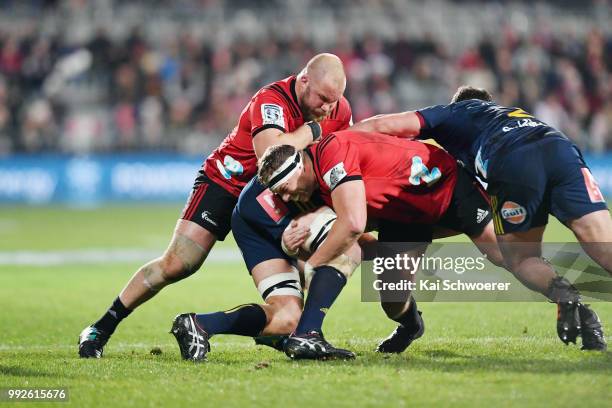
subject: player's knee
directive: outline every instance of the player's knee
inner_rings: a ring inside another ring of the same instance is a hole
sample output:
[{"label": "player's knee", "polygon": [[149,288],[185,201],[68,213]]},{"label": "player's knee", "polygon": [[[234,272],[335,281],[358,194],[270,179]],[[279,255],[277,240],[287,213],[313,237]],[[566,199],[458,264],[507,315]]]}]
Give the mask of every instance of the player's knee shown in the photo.
[{"label": "player's knee", "polygon": [[582,242],[607,242],[612,235],[612,222],[608,210],[604,211],[599,211],[591,213],[577,219],[569,221],[568,225],[572,230],[578,239]]},{"label": "player's knee", "polygon": [[504,262],[508,270],[509,270],[515,275],[518,273],[520,273],[522,265],[525,260],[526,259],[521,257],[514,255],[510,256],[505,256],[504,258]]},{"label": "player's knee", "polygon": [[166,253],[164,257],[168,262],[168,275],[172,278],[182,279],[196,272],[201,266],[206,258],[208,251],[187,236],[181,235],[176,235]]},{"label": "player's knee", "polygon": [[151,291],[155,292],[159,291],[168,285],[189,276],[191,272],[185,269],[184,264],[175,256],[167,253],[162,257],[154,260],[143,266],[140,271],[143,278],[143,284]]},{"label": "player's knee", "polygon": [[300,320],[301,312],[298,311],[297,313],[293,313],[283,316],[279,330],[281,333],[278,334],[289,334],[293,333],[296,329]]},{"label": "player's knee", "polygon": [[327,265],[333,267],[345,276],[348,280],[359,265],[361,261],[361,250],[358,244],[354,244],[347,252],[330,261]]},{"label": "player's knee", "polygon": [[292,333],[296,328],[301,317],[302,305],[302,300],[293,296],[276,296],[268,299],[268,304],[272,307],[268,310],[272,312],[269,321],[266,331],[267,334],[273,334],[282,335]]},{"label": "player's knee", "polygon": [[493,250],[487,253],[486,254],[487,259],[494,265],[499,267],[506,268],[506,264],[502,254],[500,250],[498,248],[497,250]]},{"label": "player's knee", "polygon": [[192,240],[185,236],[181,235],[177,235],[173,239],[169,247],[164,254],[158,261],[159,270],[161,274],[161,278],[166,284],[175,282],[185,278],[193,274],[200,268],[206,257],[207,253],[204,249]]},{"label": "player's knee", "polygon": [[175,254],[171,253],[166,253],[160,261],[161,270],[164,281],[171,283],[184,279],[198,270]]}]

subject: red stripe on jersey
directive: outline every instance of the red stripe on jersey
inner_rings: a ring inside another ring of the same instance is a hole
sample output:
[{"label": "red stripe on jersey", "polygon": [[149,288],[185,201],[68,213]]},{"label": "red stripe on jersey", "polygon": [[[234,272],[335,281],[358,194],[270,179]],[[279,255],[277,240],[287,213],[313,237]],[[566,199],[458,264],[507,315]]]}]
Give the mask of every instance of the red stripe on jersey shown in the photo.
[{"label": "red stripe on jersey", "polygon": [[187,219],[191,219],[191,218],[199,205],[203,196],[208,188],[208,183],[202,183],[196,190],[196,191],[193,195],[192,200],[186,213],[184,218]]},{"label": "red stripe on jersey", "polygon": [[299,111],[299,108],[295,106],[295,104],[292,99],[279,85],[274,84],[269,87],[279,93],[286,101],[291,111],[293,117],[300,117]]},{"label": "red stripe on jersey", "polygon": [[291,101],[287,96],[286,94],[279,85],[273,84],[265,87],[262,89],[273,91],[279,94],[284,99],[287,104],[290,111],[291,116],[295,117],[297,114],[294,107],[291,102]]},{"label": "red stripe on jersey", "polygon": [[312,145],[304,150],[307,153],[311,160],[313,164],[313,168],[316,176],[319,178],[321,177],[320,172],[318,166],[317,159],[315,153],[316,147]]},{"label": "red stripe on jersey", "polygon": [[489,205],[490,207],[491,205],[491,200],[490,198],[485,191],[481,184],[477,181],[473,181],[473,185]]},{"label": "red stripe on jersey", "polygon": [[297,77],[294,77],[290,80],[289,87],[291,93],[292,99],[300,111],[301,113],[301,111],[299,108],[299,103],[296,92],[295,88],[296,86]]},{"label": "red stripe on jersey", "polygon": [[335,117],[337,114],[338,109],[339,105],[339,103],[338,103],[331,112],[329,116],[330,119],[335,119]]},{"label": "red stripe on jersey", "polygon": [[322,151],[335,137],[335,135],[333,134],[331,134],[326,137],[320,142],[316,145],[316,154],[319,155]]},{"label": "red stripe on jersey", "polygon": [[193,211],[194,203],[195,205],[196,198],[199,194],[200,190],[200,186],[198,186],[194,191],[193,189],[191,196],[190,196],[188,205],[185,210],[183,214],[183,218],[185,219],[189,219],[190,215]]}]

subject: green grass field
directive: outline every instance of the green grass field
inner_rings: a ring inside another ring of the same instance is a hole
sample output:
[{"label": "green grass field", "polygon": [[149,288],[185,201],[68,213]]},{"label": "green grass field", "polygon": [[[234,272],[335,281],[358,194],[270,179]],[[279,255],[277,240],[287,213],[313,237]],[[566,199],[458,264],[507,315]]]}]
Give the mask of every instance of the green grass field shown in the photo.
[{"label": "green grass field", "polygon": [[[106,262],[33,266],[0,264],[0,387],[69,388],[69,405],[90,407],[197,406],[416,406],[609,406],[612,395],[612,353],[582,353],[577,346],[566,347],[556,338],[554,305],[544,303],[421,303],[427,327],[426,334],[401,356],[382,356],[372,352],[377,342],[394,328],[376,303],[360,303],[359,275],[355,275],[327,317],[324,329],[330,342],[356,350],[359,358],[350,362],[293,362],[275,350],[254,346],[252,339],[229,336],[214,337],[208,362],[198,365],[182,361],[173,337],[168,332],[172,318],[179,312],[220,310],[242,303],[259,301],[259,296],[240,259],[208,262],[196,275],[170,287],[132,314],[120,327],[106,348],[103,360],[79,360],[76,343],[79,332],[103,313],[141,262]],[[160,251],[165,247],[180,207],[112,207],[96,210],[71,210],[63,208],[25,209],[3,207],[0,211],[0,254],[26,250],[40,252],[92,249],[132,249]],[[554,242],[572,238],[556,222],[550,226],[546,239]],[[604,322],[612,322],[612,303],[596,303],[595,307]],[[159,356],[149,353],[155,346],[163,350]],[[231,240],[219,246],[225,249],[235,247]]]}]

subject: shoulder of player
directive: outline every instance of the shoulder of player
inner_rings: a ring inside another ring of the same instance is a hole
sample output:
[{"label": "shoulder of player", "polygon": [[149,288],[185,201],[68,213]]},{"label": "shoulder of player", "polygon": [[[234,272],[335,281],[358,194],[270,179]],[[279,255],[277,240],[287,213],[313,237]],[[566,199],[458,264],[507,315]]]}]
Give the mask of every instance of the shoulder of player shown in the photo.
[{"label": "shoulder of player", "polygon": [[345,131],[337,131],[339,132],[334,132],[327,135],[321,138],[320,141],[316,145],[317,151],[321,152],[329,146],[333,146],[338,147],[340,144],[344,134],[347,132]]},{"label": "shoulder of player", "polygon": [[348,99],[343,95],[334,108],[326,119],[328,120],[339,121],[349,120],[352,114],[351,107]]},{"label": "shoulder of player", "polygon": [[487,101],[476,99],[469,99],[461,101],[452,103],[448,105],[453,111],[453,112],[465,109],[468,110],[493,107],[496,108],[503,108],[492,101]]},{"label": "shoulder of player", "polygon": [[300,117],[300,112],[299,107],[293,99],[288,82],[292,77],[287,78],[267,85],[261,88],[252,98],[251,102],[260,102],[264,103],[269,101],[287,109],[291,116],[296,117]]}]

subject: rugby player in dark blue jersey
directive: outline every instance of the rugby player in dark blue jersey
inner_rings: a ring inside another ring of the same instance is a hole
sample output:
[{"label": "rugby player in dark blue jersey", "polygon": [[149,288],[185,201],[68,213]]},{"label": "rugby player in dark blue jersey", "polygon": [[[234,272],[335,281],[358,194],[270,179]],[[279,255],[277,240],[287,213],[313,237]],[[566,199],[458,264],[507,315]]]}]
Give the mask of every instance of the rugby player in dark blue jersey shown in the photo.
[{"label": "rugby player in dark blue jersey", "polygon": [[612,274],[612,222],[605,200],[579,150],[564,134],[541,121],[522,109],[497,105],[486,90],[465,86],[457,91],[450,104],[433,106],[415,111],[375,116],[355,125],[354,129],[379,132],[407,138],[433,139],[459,160],[486,184],[494,215],[494,226],[505,263],[515,276],[528,287],[541,293],[558,305],[557,333],[564,343],[575,342],[579,334],[582,338],[582,350],[605,350],[607,346],[600,321],[596,313],[583,303],[577,290],[565,279],[558,276],[550,264],[541,257],[543,233],[550,213],[571,229],[587,254],[603,268]]},{"label": "rugby player in dark blue jersey", "polygon": [[[293,221],[295,227],[288,229],[289,240],[299,245],[309,235],[309,226],[315,214],[324,203],[315,196],[310,202],[302,203],[292,201],[284,202],[254,178],[243,189],[232,215],[232,230],[248,270],[263,300],[263,304],[244,304],[227,311],[200,314],[190,313],[181,314],[175,318],[171,332],[175,335],[183,358],[194,361],[204,360],[210,348],[209,338],[220,333],[256,337],[256,343],[268,345],[281,350],[287,335],[297,329],[304,304],[303,281],[298,270],[297,252],[292,256],[287,255],[290,251],[281,244],[283,233]],[[309,300],[313,297],[327,307],[331,304],[361,260],[361,251],[356,244],[317,278],[317,288],[309,288]],[[334,347],[325,340],[320,330],[325,314],[317,308],[302,325],[307,324],[309,329],[313,327],[319,330],[307,339],[313,353],[301,358],[334,359],[352,359],[355,355],[350,351]],[[319,240],[312,240],[312,250],[323,240],[324,236]],[[302,216],[299,227],[295,220]],[[335,216],[327,218],[333,220]]]}]

